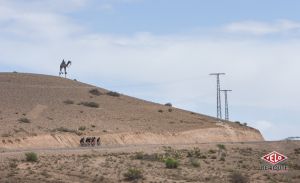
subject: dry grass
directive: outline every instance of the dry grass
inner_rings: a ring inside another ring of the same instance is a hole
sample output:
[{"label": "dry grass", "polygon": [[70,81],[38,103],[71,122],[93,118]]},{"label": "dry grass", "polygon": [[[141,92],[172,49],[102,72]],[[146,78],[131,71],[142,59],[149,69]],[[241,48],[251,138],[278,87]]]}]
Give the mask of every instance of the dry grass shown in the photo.
[{"label": "dry grass", "polygon": [[82,133],[77,131],[78,130],[71,129],[64,127],[58,127],[60,128],[56,128],[50,131],[55,132],[62,132],[73,133],[80,136],[81,134],[82,136]]},{"label": "dry grass", "polygon": [[62,103],[69,105],[74,104],[74,101],[70,100],[66,100]]},{"label": "dry grass", "polygon": [[102,94],[99,90],[95,88],[96,89],[92,89],[88,92],[93,95],[98,96],[102,95]]},{"label": "dry grass", "polygon": [[172,104],[170,103],[166,103],[165,106],[172,107]]},{"label": "dry grass", "polygon": [[86,129],[86,127],[84,126],[80,126],[78,129],[78,130],[83,131],[87,130]]},{"label": "dry grass", "polygon": [[230,174],[229,177],[229,181],[232,183],[247,183],[249,182],[249,178],[243,175],[239,172],[234,172]]},{"label": "dry grass", "polygon": [[99,104],[95,102],[80,102],[79,105],[82,105],[88,107],[95,108],[99,108]]},{"label": "dry grass", "polygon": [[17,120],[21,123],[31,123],[31,121],[27,118],[21,118]]},{"label": "dry grass", "polygon": [[[117,150],[116,148],[99,150],[75,151],[70,150],[44,153],[38,157],[38,162],[34,163],[28,163],[20,159],[12,158],[5,158],[0,163],[0,182],[4,182],[9,178],[10,182],[43,182],[106,182],[110,183],[127,181],[142,182],[206,182],[210,183],[219,182],[237,182],[241,183],[252,182],[262,183],[267,182],[299,182],[300,175],[298,170],[299,158],[294,149],[300,143],[284,143],[262,144],[226,144],[226,148],[228,152],[225,163],[216,159],[203,159],[195,158],[195,156],[211,155],[209,149],[217,146],[215,145],[204,145],[177,147],[165,147],[153,148],[153,146],[143,146],[135,148],[143,150],[136,152],[133,150],[134,146],[121,150]],[[284,152],[289,159],[287,162],[289,170],[285,173],[271,174],[267,171],[258,170],[261,164],[260,156],[266,153],[265,148],[271,149],[276,146],[278,152]],[[172,169],[166,168],[165,160],[172,159],[180,163],[179,167]],[[252,155],[244,155],[240,154],[240,149],[251,149]]]},{"label": "dry grass", "polygon": [[125,173],[124,174],[125,180],[130,181],[135,181],[139,179],[142,179],[143,178],[142,171],[136,168],[129,168],[127,172]]},{"label": "dry grass", "polygon": [[120,97],[120,94],[117,92],[110,91],[106,93],[108,96],[116,97]]}]

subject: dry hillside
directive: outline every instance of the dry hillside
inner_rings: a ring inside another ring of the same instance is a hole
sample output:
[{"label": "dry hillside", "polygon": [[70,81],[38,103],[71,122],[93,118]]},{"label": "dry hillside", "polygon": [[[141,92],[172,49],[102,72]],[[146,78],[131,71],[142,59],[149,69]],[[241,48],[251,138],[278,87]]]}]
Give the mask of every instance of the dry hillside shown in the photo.
[{"label": "dry hillside", "polygon": [[182,143],[244,141],[261,141],[263,138],[258,130],[235,123],[228,122],[218,123],[215,118],[182,110],[176,108],[149,102],[124,95],[116,96],[116,93],[111,93],[107,90],[72,80],[52,76],[33,74],[9,73],[1,73],[0,76],[0,140],[0,148],[43,147],[75,147],[79,145],[79,140],[81,136],[101,136],[104,144],[175,144]]}]

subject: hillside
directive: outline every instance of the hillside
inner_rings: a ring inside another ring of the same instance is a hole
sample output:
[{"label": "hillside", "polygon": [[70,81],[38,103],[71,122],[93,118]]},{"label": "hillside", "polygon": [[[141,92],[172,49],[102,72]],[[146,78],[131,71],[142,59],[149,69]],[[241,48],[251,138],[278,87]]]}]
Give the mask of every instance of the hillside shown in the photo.
[{"label": "hillside", "polygon": [[[0,104],[0,148],[43,147],[75,147],[79,145],[79,140],[81,136],[101,136],[104,144],[168,144],[223,141],[223,142],[246,141],[261,141],[263,138],[258,130],[252,128],[229,122],[223,123],[217,122],[215,118],[191,112],[146,101],[123,95],[115,96],[107,90],[76,81],[58,77],[34,74],[8,73],[0,73],[0,95],[1,99]],[[96,89],[100,92],[91,93],[91,89]]]}]

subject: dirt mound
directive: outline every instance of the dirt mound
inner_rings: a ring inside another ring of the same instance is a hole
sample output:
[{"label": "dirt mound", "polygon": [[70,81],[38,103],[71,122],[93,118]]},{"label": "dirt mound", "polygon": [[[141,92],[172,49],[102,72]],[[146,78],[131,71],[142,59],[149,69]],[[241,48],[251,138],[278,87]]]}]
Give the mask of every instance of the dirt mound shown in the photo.
[{"label": "dirt mound", "polygon": [[44,147],[72,147],[79,144],[78,139],[82,136],[99,136],[103,137],[104,142],[108,144],[141,144],[145,143],[154,144],[169,143],[171,144],[178,143],[224,141],[256,141],[263,140],[263,138],[258,130],[231,122],[219,123],[215,118],[195,113],[138,99],[72,80],[51,76],[32,74],[10,73],[0,73],[0,80],[1,87],[0,94],[1,99],[0,104],[0,147],[41,147],[40,140],[47,141]]}]

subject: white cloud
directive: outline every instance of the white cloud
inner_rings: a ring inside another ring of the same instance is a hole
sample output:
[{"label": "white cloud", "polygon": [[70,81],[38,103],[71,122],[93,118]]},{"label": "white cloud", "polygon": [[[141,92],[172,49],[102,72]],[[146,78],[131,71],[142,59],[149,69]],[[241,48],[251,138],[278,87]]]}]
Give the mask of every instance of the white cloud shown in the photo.
[{"label": "white cloud", "polygon": [[[222,78],[222,86],[234,90],[230,97],[230,105],[235,106],[249,106],[257,108],[273,108],[291,111],[300,112],[300,87],[294,83],[299,83],[300,73],[298,69],[300,65],[299,61],[300,39],[274,40],[266,40],[258,38],[252,39],[242,39],[228,38],[220,36],[219,39],[211,38],[209,34],[205,37],[173,35],[160,36],[145,32],[136,34],[132,36],[120,36],[103,34],[95,32],[90,33],[59,11],[49,9],[42,11],[37,5],[32,8],[22,8],[14,3],[6,3],[9,1],[0,1],[0,66],[7,65],[29,71],[57,75],[60,62],[62,58],[71,59],[73,64],[69,73],[71,77],[90,82],[92,77],[100,83],[123,83],[120,85],[144,84],[148,86],[148,90],[135,93],[139,97],[153,98],[158,101],[171,102],[176,106],[192,109],[197,107],[204,108],[215,104],[215,79],[207,75],[211,72],[227,72],[226,76]],[[276,24],[260,24],[261,28],[249,31],[261,35],[276,32],[298,29],[299,23],[286,20]],[[247,32],[247,26],[238,27],[237,23],[228,30]],[[255,125],[263,130],[271,128],[271,123],[261,122]],[[82,6],[89,1],[78,1],[78,7]],[[116,87],[121,91],[125,87]],[[64,5],[57,2],[56,6]]]},{"label": "white cloud", "polygon": [[[81,77],[85,75],[91,75],[98,78],[112,78],[134,83],[167,83],[160,87],[166,96],[175,95],[174,91],[178,92],[173,98],[183,99],[192,96],[207,96],[214,97],[214,78],[207,76],[211,72],[222,71],[228,74],[222,78],[222,86],[234,89],[231,105],[244,105],[248,106],[289,109],[291,107],[299,108],[300,99],[299,95],[300,87],[294,85],[300,77],[298,70],[300,57],[298,53],[300,42],[289,41],[285,42],[273,42],[224,40],[215,41],[208,39],[188,39],[182,40],[175,37],[164,37],[138,34],[132,37],[120,37],[97,34],[93,35],[85,35],[70,37],[57,33],[55,37],[44,42],[30,42],[14,41],[2,38],[0,43],[3,62],[29,68],[36,68],[42,72],[56,73],[57,65],[62,57],[67,57],[74,61],[72,73],[76,73],[76,77]],[[42,59],[48,67],[37,68]],[[210,100],[214,102],[212,98],[203,97],[203,101]],[[189,96],[179,94],[185,93],[188,88]],[[14,54],[18,47],[18,55]]]},{"label": "white cloud", "polygon": [[64,13],[77,10],[86,6],[93,0],[41,0],[25,0],[27,1],[21,0],[1,0],[0,3],[0,7],[11,7],[19,10],[31,12],[37,12],[41,13],[46,12],[57,12]]},{"label": "white cloud", "polygon": [[[35,11],[36,7],[29,9],[23,8],[14,1],[7,4],[5,0],[3,4],[1,1],[0,8],[0,32],[1,34],[0,39],[5,39],[5,36],[9,36],[9,38],[18,39],[31,41],[43,39],[47,39],[48,40],[65,38],[71,35],[82,31],[81,27],[72,23],[70,19],[65,16],[52,11]],[[32,4],[37,1],[31,1]],[[74,0],[68,2],[75,2]],[[76,2],[80,3],[78,0]]]},{"label": "white cloud", "polygon": [[235,33],[249,34],[258,35],[264,35],[278,33],[284,33],[292,31],[296,31],[299,32],[300,30],[300,22],[297,22],[289,20],[278,20],[278,21],[270,23],[268,22],[250,21],[234,22],[230,24],[225,26],[224,30],[228,32]]},{"label": "white cloud", "polygon": [[272,122],[265,120],[259,120],[255,121],[251,121],[250,120],[249,125],[255,128],[260,130],[260,131],[267,140],[282,140],[288,137],[299,136],[299,130],[300,126],[299,124],[295,124],[291,125],[289,123],[279,122]]},{"label": "white cloud", "polygon": [[[101,11],[112,12],[116,11],[116,8],[115,8],[117,5],[126,4],[139,3],[145,1],[143,0],[101,0],[97,1],[97,4],[98,5],[95,5],[96,9]],[[95,2],[96,2],[95,0],[90,0]],[[95,4],[96,4],[96,3],[93,3]]]},{"label": "white cloud", "polygon": [[251,123],[253,126],[254,127],[261,130],[262,131],[266,131],[272,129],[275,125],[268,121],[264,120],[258,120],[260,121],[255,121]]}]

